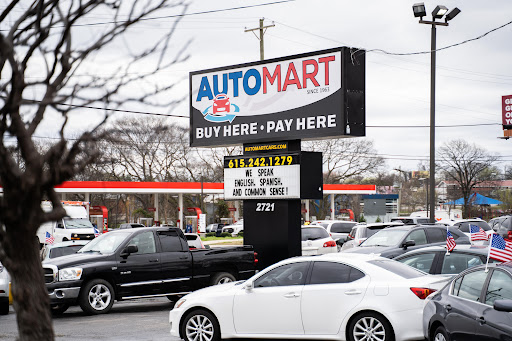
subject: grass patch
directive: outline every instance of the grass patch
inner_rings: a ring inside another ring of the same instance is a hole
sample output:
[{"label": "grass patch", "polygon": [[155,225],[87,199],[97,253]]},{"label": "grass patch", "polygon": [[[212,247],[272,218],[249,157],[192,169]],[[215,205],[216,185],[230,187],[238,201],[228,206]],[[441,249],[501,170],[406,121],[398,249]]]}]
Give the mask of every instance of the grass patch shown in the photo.
[{"label": "grass patch", "polygon": [[231,240],[244,239],[241,237],[234,237],[228,236],[230,237],[207,237],[201,238],[202,241],[206,241],[227,240]]}]

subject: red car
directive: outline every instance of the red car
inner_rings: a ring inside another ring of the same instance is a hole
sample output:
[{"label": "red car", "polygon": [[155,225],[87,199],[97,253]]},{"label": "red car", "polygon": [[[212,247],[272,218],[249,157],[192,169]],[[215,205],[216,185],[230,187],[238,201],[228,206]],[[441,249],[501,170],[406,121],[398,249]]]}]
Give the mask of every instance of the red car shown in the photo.
[{"label": "red car", "polygon": [[230,102],[229,97],[225,94],[218,94],[214,99],[213,110],[213,114],[230,112]]}]

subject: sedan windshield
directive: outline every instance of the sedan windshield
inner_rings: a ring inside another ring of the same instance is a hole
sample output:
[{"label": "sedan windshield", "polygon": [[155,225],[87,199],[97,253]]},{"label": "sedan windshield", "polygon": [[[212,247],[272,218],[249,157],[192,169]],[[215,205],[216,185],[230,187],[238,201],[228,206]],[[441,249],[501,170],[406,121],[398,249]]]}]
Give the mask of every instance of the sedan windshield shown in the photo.
[{"label": "sedan windshield", "polygon": [[89,228],[93,228],[93,226],[91,222],[87,219],[83,218],[63,218],[66,230],[67,229],[72,229]]},{"label": "sedan windshield", "polygon": [[396,246],[403,238],[409,231],[400,229],[384,229],[373,235],[364,241],[361,245],[362,247],[383,246]]},{"label": "sedan windshield", "polygon": [[120,245],[132,232],[117,232],[115,233],[107,233],[100,236],[94,239],[80,250],[78,253],[93,252],[97,252],[103,254],[109,254],[114,252]]}]

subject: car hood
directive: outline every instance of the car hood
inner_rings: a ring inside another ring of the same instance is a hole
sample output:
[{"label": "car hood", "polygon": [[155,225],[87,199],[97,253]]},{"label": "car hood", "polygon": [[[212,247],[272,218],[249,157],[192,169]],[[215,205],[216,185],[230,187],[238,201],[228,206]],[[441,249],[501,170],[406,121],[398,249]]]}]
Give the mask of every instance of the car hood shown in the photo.
[{"label": "car hood", "polygon": [[226,293],[233,290],[235,288],[242,288],[245,281],[235,281],[237,282],[232,282],[216,285],[211,286],[195,291],[192,293],[185,296],[183,297],[186,299],[191,299],[199,296],[199,299],[201,296],[208,295],[214,295],[219,294]]},{"label": "car hood", "polygon": [[92,262],[105,261],[113,255],[107,255],[94,252],[95,253],[77,253],[60,257],[53,259],[44,260],[43,265],[54,265],[60,268],[78,265],[87,263]]}]

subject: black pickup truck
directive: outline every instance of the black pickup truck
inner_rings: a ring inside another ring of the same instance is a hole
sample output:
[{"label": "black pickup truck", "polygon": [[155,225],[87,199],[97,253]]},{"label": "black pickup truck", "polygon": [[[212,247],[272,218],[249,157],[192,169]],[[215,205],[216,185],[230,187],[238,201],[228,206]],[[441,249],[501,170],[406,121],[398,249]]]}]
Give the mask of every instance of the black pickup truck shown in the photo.
[{"label": "black pickup truck", "polygon": [[180,228],[154,227],[150,228],[124,229],[107,233],[95,239],[75,254],[45,261],[43,267],[52,310],[56,314],[63,313],[69,306],[79,304],[84,312],[90,314],[100,314],[109,312],[114,301],[147,297],[166,296],[172,301],[194,290],[208,286],[241,279],[247,279],[255,273],[256,254],[251,246],[228,247],[224,248],[190,250],[185,237]]}]

